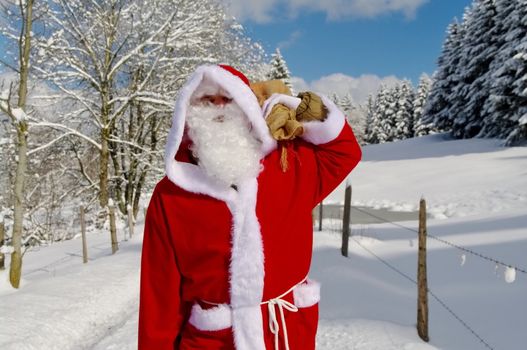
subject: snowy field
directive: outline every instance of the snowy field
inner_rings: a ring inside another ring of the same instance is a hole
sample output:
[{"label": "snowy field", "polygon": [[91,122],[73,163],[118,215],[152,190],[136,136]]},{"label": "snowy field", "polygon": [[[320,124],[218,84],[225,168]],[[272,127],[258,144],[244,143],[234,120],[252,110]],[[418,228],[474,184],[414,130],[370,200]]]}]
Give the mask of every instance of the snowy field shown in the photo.
[{"label": "snowy field", "polygon": [[[363,147],[363,160],[352,173],[350,180],[353,187],[353,204],[377,208],[386,208],[398,211],[409,211],[418,210],[419,199],[422,195],[427,201],[429,215],[435,218],[463,217],[469,215],[499,213],[504,211],[527,208],[527,152],[525,147],[501,147],[499,140],[488,139],[448,140],[444,133],[378,145]],[[339,187],[325,202],[342,202],[344,197],[344,185]]]},{"label": "snowy field", "polygon": [[[323,284],[317,349],[386,350],[443,349],[466,350],[488,348],[514,350],[527,347],[527,275],[520,271],[506,273],[506,268],[432,239],[428,241],[428,278],[430,290],[490,346],[485,346],[434,298],[430,296],[430,344],[423,343],[416,334],[416,286],[410,279],[415,279],[417,244],[415,231],[417,222],[401,222],[396,226],[388,224],[354,226],[347,259],[339,255],[340,236],[336,233],[316,232],[311,276]],[[354,204],[401,209],[415,209],[422,194],[427,200],[434,218],[429,221],[428,234],[525,270],[527,261],[527,148],[501,148],[495,140],[445,140],[441,134],[414,140],[364,147],[364,160],[351,176]],[[142,230],[140,221],[133,239],[121,242],[119,251],[112,257],[108,233],[90,232],[88,237],[90,262],[82,265],[80,238],[26,253],[21,288],[13,291],[7,284],[7,270],[0,273],[0,349],[96,349],[136,349],[139,270]],[[331,194],[331,200],[339,202],[343,192],[343,186]]]}]

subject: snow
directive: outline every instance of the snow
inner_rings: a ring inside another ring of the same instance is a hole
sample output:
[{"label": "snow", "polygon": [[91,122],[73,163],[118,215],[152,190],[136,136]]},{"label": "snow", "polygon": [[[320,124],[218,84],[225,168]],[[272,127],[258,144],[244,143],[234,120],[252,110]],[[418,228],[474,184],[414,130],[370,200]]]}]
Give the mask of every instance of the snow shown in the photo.
[{"label": "snow", "polygon": [[511,267],[507,267],[505,270],[504,275],[505,281],[508,283],[512,283],[515,281],[516,277],[516,272],[515,268]]},{"label": "snow", "polygon": [[12,114],[15,119],[19,122],[24,121],[27,119],[27,116],[23,109],[19,108],[13,108],[12,110]]},{"label": "snow", "polygon": [[[527,209],[527,178],[524,173],[527,166],[527,151],[525,147],[502,147],[500,140],[490,139],[450,140],[445,134],[436,134],[396,142],[363,147],[363,160],[352,173],[350,178],[353,188],[352,203],[357,205],[403,211],[418,210],[419,200],[422,196],[427,200],[427,212],[431,217],[443,219],[485,213],[496,213],[512,209]],[[331,194],[326,202],[342,202],[344,195],[344,185],[341,186]]]},{"label": "snow", "polygon": [[0,100],[5,100],[7,101],[9,97],[9,90],[7,89],[3,90],[2,90],[0,94]]},{"label": "snow", "polygon": [[115,327],[123,323],[137,311],[136,301],[138,297],[139,269],[141,241],[139,237],[120,244],[119,251],[112,257],[109,233],[91,232],[87,237],[89,244],[89,263],[82,264],[82,248],[80,239],[55,244],[33,252],[27,252],[23,264],[23,279],[19,291],[7,287],[8,270],[0,271],[0,297],[2,301],[0,319],[4,323],[0,331],[0,349],[89,349]]},{"label": "snow", "polygon": [[[527,260],[525,254],[527,247],[526,182],[527,148],[503,148],[494,140],[446,140],[441,134],[394,143],[363,147],[364,160],[351,176],[354,201],[377,203],[383,207],[393,205],[415,208],[422,194],[426,198],[432,215],[442,217],[428,219],[428,234],[500,262],[490,261],[430,238],[427,243],[428,257],[428,287],[435,297],[429,294],[429,344],[420,340],[415,329],[416,320],[417,288],[414,283],[417,267],[417,221],[409,221],[392,224],[353,225],[348,258],[340,256],[341,235],[334,232],[315,232],[314,252],[310,276],[321,283],[320,319],[316,349],[327,350],[418,350],[441,349],[458,350],[485,349],[484,345],[434,298],[439,299],[494,349],[521,349],[527,342],[526,323]],[[113,255],[108,231],[92,231],[87,233],[89,262],[83,265],[81,239],[75,239],[28,251],[24,257],[22,287],[16,291],[7,284],[8,270],[0,271],[0,349],[95,349],[136,349],[142,217],[137,220],[136,235],[127,241],[120,241],[117,253]],[[334,202],[343,198],[343,187],[331,194]],[[450,210],[439,210],[443,205]]]},{"label": "snow", "polygon": [[0,248],[0,253],[7,254],[11,254],[14,250],[13,246],[3,245],[1,245]]}]

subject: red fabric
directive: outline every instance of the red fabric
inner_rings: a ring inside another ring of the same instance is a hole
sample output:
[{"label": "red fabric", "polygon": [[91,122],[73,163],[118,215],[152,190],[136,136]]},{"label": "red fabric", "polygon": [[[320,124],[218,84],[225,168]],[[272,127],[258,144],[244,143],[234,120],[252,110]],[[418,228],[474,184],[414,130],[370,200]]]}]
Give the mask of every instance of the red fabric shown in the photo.
[{"label": "red fabric", "polygon": [[[200,331],[188,323],[189,311],[193,301],[199,299],[217,303],[229,303],[229,269],[231,242],[231,214],[226,203],[205,195],[190,193],[178,187],[165,177],[156,185],[147,213],[142,252],[139,321],[139,350],[206,349],[234,349],[231,329],[212,331]],[[309,271],[312,253],[312,209],[339,184],[361,159],[361,150],[347,122],[339,136],[331,142],[321,145],[313,145],[301,140],[294,143],[294,152],[288,152],[289,170],[284,173],[280,166],[280,150],[275,150],[263,159],[264,169],[258,177],[259,187],[256,210],[262,233],[265,269],[263,300],[275,298],[303,279]],[[290,350],[305,350],[314,349],[318,317],[318,303],[310,307],[300,308],[296,313],[285,311],[290,346]],[[265,342],[268,349],[274,349],[274,335],[269,331],[267,305],[262,305]],[[283,348],[283,333],[280,332],[280,344]]]},{"label": "red fabric", "polygon": [[248,79],[244,74],[232,67],[228,65],[220,64],[219,66],[228,71],[234,75],[239,77],[246,85],[250,86],[250,83]]}]

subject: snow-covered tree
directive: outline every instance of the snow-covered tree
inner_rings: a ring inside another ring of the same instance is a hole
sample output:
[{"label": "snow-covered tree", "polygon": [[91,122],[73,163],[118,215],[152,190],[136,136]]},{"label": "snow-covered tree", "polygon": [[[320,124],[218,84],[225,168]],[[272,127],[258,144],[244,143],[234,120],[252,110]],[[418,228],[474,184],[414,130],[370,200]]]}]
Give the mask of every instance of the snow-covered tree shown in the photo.
[{"label": "snow-covered tree", "polygon": [[423,108],[426,102],[429,97],[432,81],[428,75],[422,73],[420,79],[415,98],[413,104],[413,117],[412,115],[413,123],[413,137],[420,136],[429,134],[434,128],[433,124],[429,123],[430,124],[423,123]]},{"label": "snow-covered tree", "polygon": [[434,75],[434,81],[429,100],[425,107],[424,115],[425,123],[432,122],[441,130],[451,130],[454,137],[497,137],[505,139],[507,144],[512,144],[525,141],[525,125],[520,122],[525,114],[526,98],[526,65],[525,52],[527,32],[525,21],[527,7],[524,0],[476,0],[466,9],[462,24],[450,25],[448,36],[438,63],[438,68]]},{"label": "snow-covered tree", "polygon": [[[12,248],[9,279],[11,284],[14,288],[19,288],[22,268],[22,241],[25,198],[24,199],[28,158],[28,141],[29,127],[27,114],[28,110],[27,102],[29,78],[30,73],[32,41],[33,15],[34,5],[33,0],[21,1],[16,4],[19,10],[18,14],[12,14],[20,21],[17,21],[20,29],[17,44],[19,54],[14,63],[19,66],[14,69],[18,73],[16,88],[11,83],[9,87],[2,86],[3,90],[0,97],[0,111],[8,117],[16,132],[16,174],[14,180],[14,191],[13,228],[11,238]],[[14,35],[13,31],[2,28],[2,36]],[[6,11],[13,11],[9,6]]]},{"label": "snow-covered tree", "polygon": [[490,66],[490,86],[489,97],[485,103],[485,116],[483,128],[478,136],[487,137],[496,137],[506,139],[509,145],[526,139],[525,132],[525,126],[520,123],[521,117],[527,113],[527,73],[527,23],[525,19],[527,15],[527,6],[520,1],[512,1],[496,0],[497,16],[497,31],[499,35],[497,42],[499,49],[496,56]]},{"label": "snow-covered tree", "polygon": [[284,58],[281,53],[278,47],[273,55],[272,53],[272,58],[270,64],[270,71],[268,75],[268,79],[280,79],[292,90],[291,78],[291,74],[289,70],[286,62]]},{"label": "snow-covered tree", "polygon": [[461,55],[461,41],[464,31],[464,27],[463,23],[458,23],[456,20],[450,24],[447,30],[447,36],[440,55],[437,62],[438,66],[432,77],[433,81],[429,98],[425,105],[423,113],[424,118],[422,123],[426,124],[433,123],[438,130],[443,131],[450,131],[452,127],[454,116],[450,111],[459,80],[459,72],[457,72]]},{"label": "snow-covered tree", "polygon": [[475,0],[465,19],[466,31],[462,40],[461,57],[459,64],[461,77],[457,90],[457,107],[454,111],[455,119],[452,132],[455,137],[469,138],[478,134],[482,127],[484,118],[483,111],[483,105],[489,94],[489,86],[490,82],[489,67],[497,52],[496,11],[494,0]]},{"label": "snow-covered tree", "polygon": [[347,120],[353,130],[359,144],[363,144],[366,143],[366,134],[365,134],[367,122],[366,120],[368,111],[367,112],[366,108],[360,105],[353,105],[351,110],[347,116]]},{"label": "snow-covered tree", "polygon": [[337,93],[331,93],[329,96],[329,97],[334,104],[335,102],[335,105],[340,106],[341,102],[341,100]]},{"label": "snow-covered tree", "polygon": [[393,92],[385,86],[381,84],[375,103],[371,117],[371,131],[369,141],[371,143],[382,143],[392,141],[391,136],[393,125],[394,107],[395,104],[393,100]]},{"label": "snow-covered tree", "polygon": [[384,141],[389,142],[396,140],[397,138],[396,122],[397,104],[398,97],[400,94],[401,86],[396,84],[393,88],[389,88],[385,90],[384,95],[380,97],[380,102],[378,106],[378,112],[382,117],[381,121],[383,126],[384,132],[387,138]]},{"label": "snow-covered tree", "polygon": [[372,132],[373,122],[375,111],[375,99],[374,97],[371,93],[368,97],[368,98],[367,102],[364,108],[365,113],[365,118],[364,139],[366,143],[374,143],[373,140],[373,136]]},{"label": "snow-covered tree", "polygon": [[413,109],[414,93],[412,83],[408,80],[403,80],[396,90],[396,94],[394,96],[395,102],[394,127],[392,131],[392,140],[399,140],[414,136],[413,135]]},{"label": "snow-covered tree", "polygon": [[339,106],[346,116],[348,116],[354,109],[354,102],[352,97],[350,93],[346,93],[343,98],[339,101],[340,103],[338,104]]},{"label": "snow-covered tree", "polygon": [[222,44],[219,47],[219,61],[235,67],[244,73],[250,81],[262,81],[267,79],[270,68],[266,54],[261,44],[252,40],[247,35],[244,27],[233,18],[229,19],[226,15],[225,24],[226,28]]},{"label": "snow-covered tree", "polygon": [[223,4],[214,0],[205,0],[198,2],[187,0],[136,0],[132,1],[114,0],[105,2],[76,0],[54,0],[53,13],[48,24],[52,30],[50,36],[39,43],[41,49],[44,66],[40,71],[41,75],[53,83],[77,108],[68,112],[72,124],[83,125],[79,129],[87,143],[81,153],[97,153],[97,174],[86,170],[88,166],[81,162],[79,166],[87,184],[97,192],[100,207],[105,207],[112,196],[122,212],[126,212],[126,207],[131,204],[137,213],[139,199],[148,174],[154,171],[162,171],[162,153],[158,148],[166,135],[159,130],[167,130],[176,93],[187,76],[197,64],[206,62],[215,63],[234,57],[233,53],[227,55],[224,46],[235,52],[244,43],[225,45],[230,40],[239,39],[239,34],[233,33],[233,23],[227,23]]}]

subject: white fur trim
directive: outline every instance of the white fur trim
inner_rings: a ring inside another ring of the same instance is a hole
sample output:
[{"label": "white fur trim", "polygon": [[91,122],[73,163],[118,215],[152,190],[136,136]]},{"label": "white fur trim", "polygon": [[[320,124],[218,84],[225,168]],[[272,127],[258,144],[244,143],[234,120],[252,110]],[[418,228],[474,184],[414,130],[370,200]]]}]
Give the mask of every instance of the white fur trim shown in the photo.
[{"label": "white fur trim", "polygon": [[208,195],[226,202],[232,214],[232,243],[230,267],[230,288],[232,315],[232,326],[237,350],[266,350],[263,335],[263,322],[260,304],[263,295],[264,273],[264,258],[260,227],[256,214],[256,201],[258,186],[256,177],[248,180],[238,186],[238,191],[209,177],[200,167],[189,163],[179,162],[174,159],[182,140],[185,126],[186,115],[192,95],[204,78],[216,83],[229,94],[244,112],[251,124],[254,135],[261,141],[260,154],[261,159],[277,147],[276,142],[271,136],[254,93],[241,79],[219,66],[204,65],[197,68],[180,91],[174,110],[171,130],[168,135],[165,156],[165,164],[167,176],[171,181],[186,191]]},{"label": "white fur trim", "polygon": [[260,305],[233,309],[233,331],[235,347],[238,350],[266,350],[263,332],[263,328],[262,311]]},{"label": "white fur trim", "polygon": [[294,305],[301,308],[313,306],[320,301],[320,283],[311,279],[307,279],[306,283],[299,284],[293,289]]},{"label": "white fur trim", "polygon": [[165,153],[165,167],[168,178],[177,185],[190,192],[206,194],[222,200],[232,197],[232,189],[220,185],[205,174],[198,174],[204,171],[196,165],[187,163],[182,166],[174,158],[181,143],[184,131],[187,110],[190,104],[191,97],[204,79],[216,83],[232,97],[234,102],[238,104],[251,123],[254,135],[261,141],[260,149],[262,158],[276,148],[276,141],[271,137],[266,123],[262,116],[261,110],[255,95],[250,88],[238,77],[219,66],[213,65],[204,65],[197,68],[181,89],[175,105],[172,121],[172,126],[167,138],[167,143]]},{"label": "white fur trim", "polygon": [[213,81],[203,79],[201,83],[193,93],[191,98],[198,99],[199,99],[206,95],[214,95],[219,94],[226,97],[231,98],[230,94],[222,88],[219,85],[219,84]]},{"label": "white fur trim", "polygon": [[205,331],[215,331],[224,329],[232,327],[232,315],[231,310],[229,306],[225,304],[221,304],[209,309],[203,309],[200,304],[196,303],[192,306],[191,315],[189,319],[189,323],[196,327],[197,329]]},{"label": "white fur trim", "polygon": [[241,350],[252,350],[265,349],[263,337],[263,323],[260,305],[263,296],[264,276],[264,255],[259,222],[256,216],[256,199],[258,188],[258,183],[256,179],[251,179],[239,185],[239,195],[237,200],[229,205],[233,216],[232,249],[230,265],[230,286],[231,306],[233,310],[233,330],[236,349]]},{"label": "white fur trim", "polygon": [[341,110],[328,98],[326,96],[320,95],[323,103],[328,110],[328,117],[323,121],[312,121],[303,123],[304,131],[303,135],[301,137],[305,140],[316,145],[327,143],[335,139],[341,132],[345,124],[345,117]]}]

